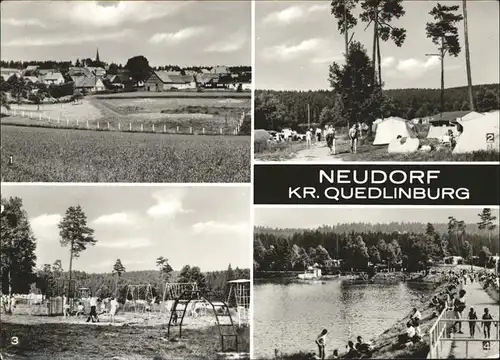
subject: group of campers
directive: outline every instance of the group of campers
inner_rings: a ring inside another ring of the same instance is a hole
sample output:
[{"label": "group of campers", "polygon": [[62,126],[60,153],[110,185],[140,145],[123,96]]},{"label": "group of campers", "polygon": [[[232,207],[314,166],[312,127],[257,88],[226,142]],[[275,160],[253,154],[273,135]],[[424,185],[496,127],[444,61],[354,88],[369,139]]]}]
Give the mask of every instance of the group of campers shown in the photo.
[{"label": "group of campers", "polygon": [[[323,130],[319,127],[315,130],[312,128],[308,129],[306,133],[306,148],[311,149],[313,142],[320,143],[324,137],[324,139],[331,154],[336,155],[336,129],[331,125],[325,125]],[[349,140],[350,144],[350,150],[353,154],[357,152],[357,147],[358,141],[361,136],[361,124],[355,123],[349,128],[348,135]]]},{"label": "group of campers", "polygon": [[[357,336],[357,340],[355,344],[351,339],[346,346],[346,353],[341,358],[351,358],[355,359],[364,358],[371,358],[373,349],[372,346],[369,342],[365,342],[361,336]],[[326,355],[325,351],[326,343],[326,338],[328,330],[324,328],[315,341],[318,348],[318,358],[324,360]],[[337,359],[340,358],[338,350],[337,349],[333,351],[333,359]]]}]

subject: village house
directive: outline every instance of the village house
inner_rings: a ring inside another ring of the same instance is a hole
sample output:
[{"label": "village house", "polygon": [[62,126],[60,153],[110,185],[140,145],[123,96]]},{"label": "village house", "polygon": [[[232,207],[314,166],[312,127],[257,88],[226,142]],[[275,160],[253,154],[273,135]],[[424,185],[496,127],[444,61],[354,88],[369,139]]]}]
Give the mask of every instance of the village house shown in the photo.
[{"label": "village house", "polygon": [[52,72],[42,76],[41,80],[47,85],[60,85],[64,83],[65,81],[63,75],[59,72]]},{"label": "village house", "polygon": [[108,87],[117,87],[124,88],[124,84],[123,84],[121,79],[120,76],[116,75],[108,75],[104,78],[103,79],[103,83]]},{"label": "village house", "polygon": [[226,66],[215,66],[217,67],[213,67],[211,71],[214,74],[219,74],[223,75],[228,74],[230,73],[229,68]]},{"label": "village house", "polygon": [[83,76],[89,77],[92,75],[91,72],[88,68],[82,67],[70,67],[68,71],[68,75],[72,78],[76,76],[76,77]]},{"label": "village house", "polygon": [[20,70],[12,68],[1,68],[0,70],[0,74],[3,80],[7,81],[10,77],[15,76],[20,77],[21,75],[21,74]]},{"label": "village house", "polygon": [[74,89],[89,93],[93,93],[106,90],[106,88],[104,85],[102,80],[98,77],[90,77],[82,76],[80,77],[75,77],[73,78],[74,84]]},{"label": "village house", "polygon": [[23,76],[23,80],[24,79],[29,82],[34,84],[38,82],[39,82],[39,78],[36,76]]},{"label": "village house", "polygon": [[172,72],[164,71],[154,71],[144,83],[144,91],[153,91],[158,92],[171,90],[178,89],[176,90],[195,89],[196,85],[194,77],[189,75],[180,75]]},{"label": "village house", "polygon": [[101,77],[106,75],[106,70],[102,67],[86,67],[87,70],[92,74],[96,76],[97,76]]}]

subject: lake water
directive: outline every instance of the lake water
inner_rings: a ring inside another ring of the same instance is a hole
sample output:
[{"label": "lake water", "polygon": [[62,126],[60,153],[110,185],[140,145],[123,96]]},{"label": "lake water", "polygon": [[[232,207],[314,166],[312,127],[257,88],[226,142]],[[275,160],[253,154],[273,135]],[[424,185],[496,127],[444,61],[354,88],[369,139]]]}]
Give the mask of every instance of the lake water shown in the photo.
[{"label": "lake water", "polygon": [[254,299],[254,311],[253,322],[254,332],[253,341],[254,357],[273,358],[275,348],[284,353],[317,350],[314,341],[324,327],[328,329],[327,342],[327,355],[331,355],[331,351],[336,348],[343,352],[348,340],[355,341],[356,336],[361,335],[365,340],[369,340],[383,332],[411,311],[421,298],[430,295],[432,289],[413,286],[407,283],[397,284],[348,284],[338,279],[322,283],[300,284],[294,283],[290,284],[278,283],[255,284],[253,289]]}]

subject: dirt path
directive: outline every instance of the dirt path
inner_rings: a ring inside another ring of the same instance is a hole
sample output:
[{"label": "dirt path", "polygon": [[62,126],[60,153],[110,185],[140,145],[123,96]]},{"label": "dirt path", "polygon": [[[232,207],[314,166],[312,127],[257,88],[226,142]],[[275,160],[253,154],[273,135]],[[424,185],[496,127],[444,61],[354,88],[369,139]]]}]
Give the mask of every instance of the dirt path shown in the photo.
[{"label": "dirt path", "polygon": [[[492,298],[488,295],[479,282],[475,282],[464,287],[467,292],[466,296],[467,308],[464,312],[465,315],[472,305],[476,311],[478,318],[481,319],[483,314],[484,308],[488,308],[494,320],[499,320],[499,307]],[[469,342],[468,349],[468,356],[466,356],[466,342],[460,341],[454,341],[452,346],[451,355],[449,358],[468,359],[490,358],[499,358],[499,343],[492,341],[490,350],[483,350],[482,346],[482,342]],[[455,339],[460,340],[458,339],[470,338],[469,333],[469,327],[467,323],[462,323],[462,330],[465,334],[456,334]],[[491,338],[494,339],[499,329],[492,324],[491,329]],[[482,331],[476,328],[475,338],[480,339],[484,338]]]},{"label": "dirt path", "polygon": [[320,142],[319,145],[316,141],[311,148],[298,151],[290,160],[297,161],[323,161],[327,163],[330,162],[341,162],[343,161],[339,155],[335,155],[331,154],[325,142]]}]

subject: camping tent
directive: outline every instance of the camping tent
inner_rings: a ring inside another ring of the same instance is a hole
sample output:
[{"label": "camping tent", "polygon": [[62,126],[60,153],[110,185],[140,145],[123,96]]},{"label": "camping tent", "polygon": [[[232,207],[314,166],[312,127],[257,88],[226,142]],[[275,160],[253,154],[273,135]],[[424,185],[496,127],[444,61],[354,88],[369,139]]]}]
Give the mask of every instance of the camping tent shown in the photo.
[{"label": "camping tent", "polygon": [[399,136],[413,138],[417,136],[411,125],[404,119],[397,117],[389,117],[378,124],[376,134],[373,145],[386,145]]},{"label": "camping tent", "polygon": [[256,153],[264,150],[267,149],[268,142],[272,137],[271,133],[270,133],[266,130],[261,129],[258,129],[254,130],[254,150]]},{"label": "camping tent", "polygon": [[470,120],[461,122],[463,128],[463,132],[457,139],[457,143],[452,153],[465,153],[480,150],[486,150],[491,149],[499,151],[499,121],[500,117],[498,112],[493,112]]}]

